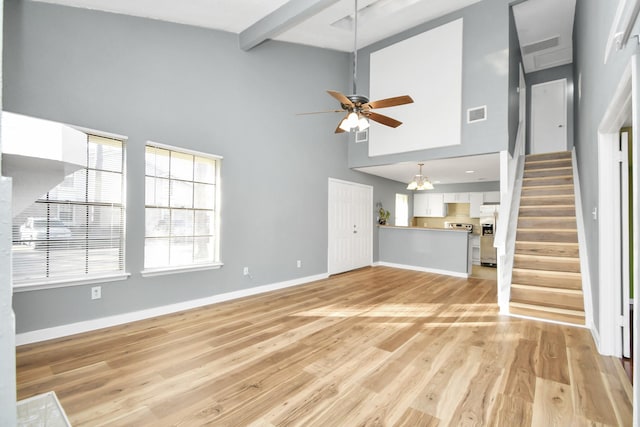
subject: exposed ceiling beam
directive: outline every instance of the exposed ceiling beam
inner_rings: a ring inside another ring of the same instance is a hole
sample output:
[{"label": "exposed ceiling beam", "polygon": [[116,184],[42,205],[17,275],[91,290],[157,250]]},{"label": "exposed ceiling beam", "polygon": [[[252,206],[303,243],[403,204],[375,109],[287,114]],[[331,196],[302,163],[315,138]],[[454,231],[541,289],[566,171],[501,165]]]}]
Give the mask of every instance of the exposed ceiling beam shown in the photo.
[{"label": "exposed ceiling beam", "polygon": [[240,48],[247,51],[267,40],[272,38],[293,27],[299,24],[305,20],[339,1],[340,0],[291,0],[270,14],[266,16],[240,33],[239,38]]}]

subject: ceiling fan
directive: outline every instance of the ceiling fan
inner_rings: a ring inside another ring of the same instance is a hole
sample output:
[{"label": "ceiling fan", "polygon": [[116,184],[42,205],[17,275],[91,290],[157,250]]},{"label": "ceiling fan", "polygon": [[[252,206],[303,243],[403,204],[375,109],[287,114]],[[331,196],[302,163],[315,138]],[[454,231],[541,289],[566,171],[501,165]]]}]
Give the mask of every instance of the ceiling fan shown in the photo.
[{"label": "ceiling fan", "polygon": [[[354,131],[361,131],[366,129],[370,126],[369,119],[387,126],[394,128],[400,126],[402,122],[387,116],[377,113],[372,110],[376,109],[397,106],[414,102],[410,96],[406,95],[383,99],[375,101],[370,101],[366,96],[357,94],[357,41],[358,19],[358,0],[354,0],[355,5],[354,16],[354,35],[353,94],[351,95],[345,95],[338,91],[332,90],[327,90],[328,94],[340,102],[341,110],[333,110],[324,112],[346,112],[345,117],[341,120],[334,133],[340,133]],[[318,114],[316,113],[302,113],[305,114]]]}]

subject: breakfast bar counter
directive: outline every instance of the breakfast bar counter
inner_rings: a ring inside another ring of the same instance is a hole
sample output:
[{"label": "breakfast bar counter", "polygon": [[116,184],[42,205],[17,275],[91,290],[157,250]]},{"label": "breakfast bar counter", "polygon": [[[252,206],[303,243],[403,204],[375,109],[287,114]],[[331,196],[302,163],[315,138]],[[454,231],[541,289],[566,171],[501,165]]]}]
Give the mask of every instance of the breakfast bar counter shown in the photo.
[{"label": "breakfast bar counter", "polygon": [[455,276],[467,278],[471,273],[471,260],[469,240],[470,233],[464,230],[411,227],[379,226],[379,264],[382,265]]}]

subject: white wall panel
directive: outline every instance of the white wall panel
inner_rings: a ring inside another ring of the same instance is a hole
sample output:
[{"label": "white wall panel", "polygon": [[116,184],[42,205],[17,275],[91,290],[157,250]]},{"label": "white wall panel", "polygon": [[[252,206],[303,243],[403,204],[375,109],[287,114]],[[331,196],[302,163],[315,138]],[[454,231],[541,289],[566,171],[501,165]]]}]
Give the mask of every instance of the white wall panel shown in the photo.
[{"label": "white wall panel", "polygon": [[370,98],[374,100],[408,94],[414,99],[414,103],[400,106],[375,111],[392,117],[403,122],[401,126],[395,129],[376,124],[372,125],[369,131],[369,156],[375,156],[392,154],[461,144],[462,54],[463,20],[459,19],[395,44],[371,54],[370,79]]}]

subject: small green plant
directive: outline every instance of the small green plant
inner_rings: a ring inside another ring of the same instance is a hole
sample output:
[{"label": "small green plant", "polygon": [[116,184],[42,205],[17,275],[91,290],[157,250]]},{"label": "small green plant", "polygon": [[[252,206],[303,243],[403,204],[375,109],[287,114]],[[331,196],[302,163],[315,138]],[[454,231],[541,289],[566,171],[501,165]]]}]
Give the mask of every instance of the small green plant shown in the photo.
[{"label": "small green plant", "polygon": [[378,223],[381,225],[386,225],[390,217],[390,213],[387,209],[386,211],[381,205],[378,211]]}]

